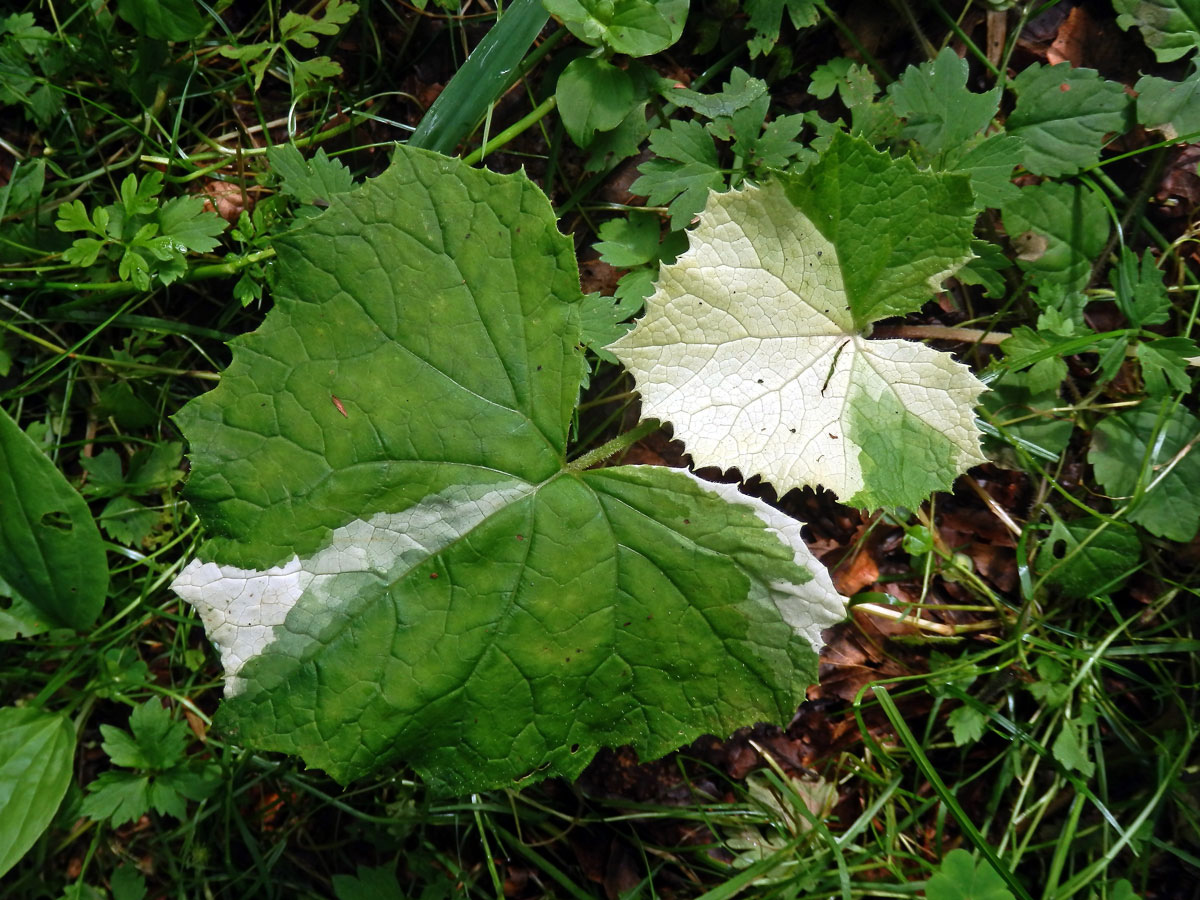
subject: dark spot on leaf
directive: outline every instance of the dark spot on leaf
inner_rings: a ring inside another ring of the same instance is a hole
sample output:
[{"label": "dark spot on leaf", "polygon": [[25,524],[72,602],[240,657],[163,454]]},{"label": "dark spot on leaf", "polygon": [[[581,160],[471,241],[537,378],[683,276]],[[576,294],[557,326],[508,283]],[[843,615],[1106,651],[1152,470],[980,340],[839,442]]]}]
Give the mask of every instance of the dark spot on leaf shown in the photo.
[{"label": "dark spot on leaf", "polygon": [[651,614],[646,616],[646,620],[651,620],[653,619],[653,615]]},{"label": "dark spot on leaf", "polygon": [[1060,85],[1060,92],[1066,92],[1070,90],[1070,85],[1066,83]]},{"label": "dark spot on leaf", "polygon": [[67,512],[60,510],[45,512],[41,518],[40,523],[42,527],[53,528],[65,532],[71,532],[73,529],[73,523]]},{"label": "dark spot on leaf", "polygon": [[518,534],[515,536],[518,541],[522,541],[524,540],[524,536],[522,534]]},{"label": "dark spot on leaf", "polygon": [[577,743],[573,743],[570,748],[570,753],[574,754],[578,752],[581,746]]},{"label": "dark spot on leaf", "polygon": [[430,579],[435,579],[439,578],[438,573],[434,572],[429,575]]},{"label": "dark spot on leaf", "polygon": [[828,433],[829,438],[834,440],[838,440],[838,436],[832,433]]},{"label": "dark spot on leaf", "polygon": [[631,623],[631,621],[627,621],[623,623],[623,627],[626,627],[630,625]]},{"label": "dark spot on leaf", "polygon": [[761,379],[757,379],[757,383],[760,384],[764,383],[763,379],[759,378]]},{"label": "dark spot on leaf", "polygon": [[818,250],[816,254],[819,259],[823,254],[823,251]]},{"label": "dark spot on leaf", "polygon": [[572,658],[568,656],[564,658],[564,662],[569,663],[571,659]]},{"label": "dark spot on leaf", "polygon": [[1060,560],[1065,558],[1067,554],[1067,546],[1066,541],[1059,539],[1052,545],[1051,552],[1054,557],[1055,558]]},{"label": "dark spot on leaf", "polygon": [[796,429],[795,428],[791,428],[789,429],[790,433],[794,434],[796,433]]},{"label": "dark spot on leaf", "polygon": [[683,520],[683,524],[687,525],[690,524],[690,519],[686,518],[684,519]]}]

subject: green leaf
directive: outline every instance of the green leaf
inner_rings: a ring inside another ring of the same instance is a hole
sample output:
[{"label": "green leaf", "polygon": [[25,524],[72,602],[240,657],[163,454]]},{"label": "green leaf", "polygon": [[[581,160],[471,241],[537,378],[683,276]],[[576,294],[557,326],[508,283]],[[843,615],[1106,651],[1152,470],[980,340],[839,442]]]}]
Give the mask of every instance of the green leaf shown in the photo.
[{"label": "green leaf", "polygon": [[[1193,442],[1200,433],[1200,422],[1183,407],[1175,404],[1161,423],[1156,402],[1109,414],[1096,426],[1088,456],[1097,480],[1107,494],[1119,499],[1131,498],[1139,487],[1145,492],[1131,505],[1127,518],[1156,536],[1183,542],[1193,539],[1200,528],[1200,454],[1193,452]],[[1178,460],[1174,459],[1186,446],[1189,451]]]},{"label": "green leaf", "polygon": [[925,892],[927,900],[1013,900],[1013,896],[1006,886],[1004,879],[986,862],[981,862],[977,865],[969,851],[957,849],[947,854],[936,873],[927,882]]},{"label": "green leaf", "polygon": [[977,742],[982,736],[988,720],[982,712],[969,705],[964,705],[955,708],[947,718],[947,723],[950,728],[955,746],[960,747]]},{"label": "green leaf", "polygon": [[[669,102],[688,108],[709,119],[730,116],[751,104],[767,93],[767,82],[749,76],[741,67],[734,67],[730,74],[730,79],[719,92],[712,94],[703,94],[675,84],[662,91],[663,97]],[[672,85],[668,80],[663,84]]]},{"label": "green leaf", "polygon": [[1189,54],[1200,46],[1200,9],[1194,0],[1113,0],[1114,9],[1119,13],[1117,21],[1121,29],[1128,30],[1134,26],[1138,28],[1147,46],[1154,51],[1157,61],[1161,63],[1171,62]]},{"label": "green leaf", "polygon": [[267,157],[271,168],[281,179],[280,191],[293,197],[300,203],[327,206],[333,196],[350,191],[355,184],[348,168],[339,161],[330,159],[323,148],[319,148],[312,159],[306,161],[294,144],[273,145],[267,149]]},{"label": "green leaf", "polygon": [[1080,726],[1072,720],[1066,718],[1052,746],[1053,757],[1066,769],[1080,772],[1086,778],[1090,778],[1095,771],[1095,764],[1089,759],[1087,751],[1079,734]]},{"label": "green leaf", "polygon": [[80,813],[95,821],[109,820],[114,827],[137,820],[151,808],[149,776],[125,771],[113,770],[102,773],[88,785],[88,793],[83,799],[80,806]]},{"label": "green leaf", "polygon": [[146,507],[131,497],[115,497],[105,506],[98,519],[99,526],[115,541],[134,547],[139,546],[162,519],[159,513]]},{"label": "green leaf", "polygon": [[725,189],[725,177],[720,168],[714,140],[698,121],[671,120],[668,128],[655,129],[650,135],[650,148],[655,157],[639,166],[640,177],[630,186],[631,192],[647,197],[648,205],[669,205],[672,229],[681,229],[687,226],[698,211],[703,208],[709,192]]},{"label": "green leaf", "polygon": [[1159,339],[1138,344],[1136,353],[1140,363],[1147,394],[1153,398],[1161,398],[1174,391],[1189,392],[1192,386],[1192,378],[1188,370],[1190,359],[1200,354],[1200,350],[1195,342],[1187,338],[1176,337]]},{"label": "green leaf", "polygon": [[1115,301],[1120,311],[1134,328],[1165,323],[1168,319],[1172,305],[1164,284],[1162,271],[1157,268],[1154,256],[1148,251],[1143,254],[1139,268],[1137,256],[1127,247],[1122,247],[1118,262],[1110,271],[1110,281],[1115,293]]},{"label": "green leaf", "polygon": [[214,537],[174,583],[174,590],[197,607],[229,676],[217,723],[251,746],[293,752],[343,781],[404,758],[438,790],[461,792],[580,772],[601,745],[632,743],[644,759],[660,755],[702,733],[727,733],[748,721],[786,719],[815,673],[821,627],[843,616],[843,602],[799,538],[799,524],[731,487],[701,482],[686,472],[634,466],[582,471],[565,463],[568,433],[585,367],[580,341],[578,276],[571,242],[557,230],[549,201],[523,175],[501,176],[428,153],[400,148],[390,169],[279,240],[277,304],[258,331],[239,340],[219,388],[187,405],[177,418],[191,444],[192,473],[187,495]]},{"label": "green leaf", "polygon": [[610,344],[628,332],[633,326],[628,320],[642,309],[642,302],[628,302],[594,293],[584,296],[580,312],[581,342],[606,362],[616,363],[617,359],[605,348]]},{"label": "green leaf", "polygon": [[87,268],[94,264],[106,243],[92,238],[80,238],[75,240],[70,248],[63,252],[62,256],[64,261],[70,265],[82,268]]},{"label": "green leaf", "polygon": [[199,197],[179,197],[168,201],[158,210],[156,216],[160,234],[169,239],[170,243],[178,252],[188,251],[205,254],[220,245],[215,236],[222,234],[228,223],[213,211],[204,209],[205,201]]},{"label": "green leaf", "polygon": [[205,22],[196,8],[194,0],[120,0],[117,10],[118,15],[145,36],[156,39],[172,41],[187,41],[199,35],[204,28]]},{"label": "green leaf", "polygon": [[745,476],[760,474],[780,492],[806,485],[824,485],[850,505],[915,507],[933,490],[946,488],[964,468],[982,461],[972,406],[983,386],[949,356],[908,341],[871,341],[863,331],[873,320],[918,309],[942,280],[967,261],[974,218],[967,179],[918,171],[909,159],[894,160],[843,134],[800,176],[782,177],[761,187],[712,196],[686,253],[660,273],[658,288],[634,330],[609,347],[636,378],[645,416],[669,421],[699,466],[737,467]]},{"label": "green leaf", "polygon": [[844,105],[849,109],[853,110],[872,101],[879,89],[874,77],[867,65],[854,62],[846,57],[838,57],[816,67],[811,78],[810,92],[819,99],[826,99],[837,91]]},{"label": "green leaf", "polygon": [[31,707],[1,707],[0,712],[0,877],[10,870],[34,844],[51,822],[71,781],[75,741],[74,729],[67,717]]},{"label": "green leaf", "polygon": [[0,409],[0,510],[0,575],[18,593],[56,623],[80,630],[88,628],[101,612],[108,587],[108,567],[102,540],[86,503],[36,445],[4,411]]},{"label": "green leaf", "polygon": [[793,25],[797,30],[816,24],[820,17],[818,5],[814,0],[746,0],[744,7],[749,17],[748,26],[757,35],[749,41],[751,58],[767,53],[774,47],[779,38],[783,14],[786,10]]},{"label": "green leaf", "polygon": [[544,6],[551,14],[560,18],[569,30],[583,42],[596,46],[605,45],[614,52],[637,57],[655,54],[674,44],[682,33],[689,5],[688,0],[543,0]]},{"label": "green leaf", "polygon": [[570,62],[559,77],[556,89],[557,104],[564,126],[574,142],[581,147],[588,147],[597,131],[608,131],[617,127],[629,112],[634,103],[634,84],[629,74],[608,61],[591,57],[580,57]]},{"label": "green leaf", "polygon": [[1034,174],[1050,176],[1070,175],[1098,162],[1100,150],[1106,135],[1123,133],[1129,126],[1130,100],[1121,84],[1104,80],[1093,69],[1075,68],[1066,62],[1051,66],[1033,63],[1018,75],[1012,85],[1019,100],[1006,123],[1008,132],[1025,140],[1024,164]]},{"label": "green leaf", "polygon": [[1094,598],[1101,590],[1113,591],[1121,587],[1141,559],[1141,544],[1133,528],[1118,522],[1095,523],[1089,519],[1066,523],[1056,522],[1039,549],[1036,561],[1037,572],[1050,585],[1058,588],[1064,596],[1076,599]]},{"label": "green leaf", "polygon": [[1200,70],[1182,82],[1174,82],[1146,74],[1134,85],[1138,95],[1136,105],[1138,122],[1148,129],[1160,131],[1167,140],[1176,140],[1187,135],[1192,141],[1200,130]]},{"label": "green leaf", "polygon": [[79,231],[87,231],[91,232],[95,230],[90,219],[86,208],[81,200],[77,199],[59,206],[55,226],[60,231],[66,232]]},{"label": "green leaf", "polygon": [[1008,134],[1000,133],[991,136],[969,149],[959,148],[948,153],[945,170],[968,175],[979,206],[983,208],[1001,208],[1016,197],[1019,189],[1012,182],[1013,169],[1021,162],[1025,145],[1021,139]]},{"label": "green leaf", "polygon": [[122,865],[115,870],[111,876],[110,885],[114,900],[144,900],[147,893],[147,885],[144,877],[132,865]]},{"label": "green leaf", "polygon": [[615,267],[626,268],[658,260],[660,242],[661,222],[656,214],[641,212],[631,212],[628,217],[620,217],[609,220],[601,225],[598,234],[602,240],[593,245],[603,261]]},{"label": "green leaf", "polygon": [[980,95],[969,91],[966,86],[969,69],[967,62],[948,47],[942,49],[936,59],[922,64],[918,67],[909,66],[900,79],[889,87],[896,115],[907,120],[901,135],[920,144],[931,157],[961,145],[988,126],[997,112],[1001,91],[999,87]]},{"label": "green leaf", "polygon": [[1081,290],[1090,279],[1092,264],[1106,244],[1111,228],[1111,221],[1103,201],[1084,185],[1046,182],[1020,189],[1020,194],[1002,207],[1004,227],[1018,249],[1017,261],[1020,268],[1034,274],[1042,283],[1059,284],[1070,290]]},{"label": "green leaf", "polygon": [[423,117],[408,142],[409,146],[449,153],[463,140],[516,79],[521,62],[546,23],[549,16],[539,0],[512,0],[504,5],[502,14],[459,69]]},{"label": "green leaf", "polygon": [[332,876],[332,884],[337,900],[407,900],[400,886],[393,867],[371,867],[359,866],[355,875],[340,874]]},{"label": "green leaf", "polygon": [[1004,296],[1007,289],[1007,282],[999,273],[1012,266],[1012,262],[999,246],[984,241],[974,240],[970,246],[975,257],[956,273],[956,278],[966,284],[984,286],[984,296],[991,298]]}]

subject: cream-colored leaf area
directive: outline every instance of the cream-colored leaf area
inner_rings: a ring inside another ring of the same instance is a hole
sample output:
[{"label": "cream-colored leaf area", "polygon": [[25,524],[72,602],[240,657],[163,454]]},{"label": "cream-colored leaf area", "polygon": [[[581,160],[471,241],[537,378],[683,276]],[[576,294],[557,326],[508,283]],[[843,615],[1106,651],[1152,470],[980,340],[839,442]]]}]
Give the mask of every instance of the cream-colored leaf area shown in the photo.
[{"label": "cream-colored leaf area", "polygon": [[[739,469],[745,478],[758,473],[782,494],[793,487],[823,485],[846,501],[864,491],[862,447],[854,440],[876,407],[905,410],[951,441],[957,472],[983,461],[972,406],[983,388],[966,367],[945,354],[910,341],[874,341],[855,331],[843,286],[842,269],[854,261],[839,261],[836,249],[788,199],[781,187],[772,184],[711,196],[698,226],[690,233],[690,248],[672,265],[664,266],[642,320],[609,348],[635,377],[645,416],[670,422],[697,464]],[[890,460],[875,460],[885,477]]]},{"label": "cream-colored leaf area", "polygon": [[[460,486],[435,494],[400,514],[379,513],[367,520],[356,520],[333,531],[327,544],[306,560],[295,556],[287,563],[261,571],[192,560],[174,581],[170,589],[196,608],[210,640],[218,648],[226,677],[226,696],[233,696],[244,686],[238,674],[245,664],[277,639],[281,629],[304,630],[316,639],[321,629],[340,613],[343,604],[333,582],[351,573],[393,582],[504,507],[534,491],[533,486],[520,483],[501,486]],[[303,597],[306,601],[304,618],[289,623],[287,618]]]}]

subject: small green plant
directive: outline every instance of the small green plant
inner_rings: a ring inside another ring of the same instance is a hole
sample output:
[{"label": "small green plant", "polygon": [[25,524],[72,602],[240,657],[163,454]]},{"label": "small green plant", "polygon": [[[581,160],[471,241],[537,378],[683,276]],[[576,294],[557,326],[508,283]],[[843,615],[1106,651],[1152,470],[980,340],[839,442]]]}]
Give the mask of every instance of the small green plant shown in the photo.
[{"label": "small green plant", "polygon": [[158,172],[151,172],[140,179],[131,173],[120,184],[120,201],[95,208],[90,213],[82,201],[75,200],[60,207],[55,225],[58,230],[69,233],[86,232],[89,236],[76,239],[62,255],[65,262],[80,269],[89,269],[99,264],[106,270],[115,264],[117,279],[130,282],[138,290],[148,290],[152,282],[171,285],[188,271],[187,253],[208,253],[218,246],[217,236],[225,230],[226,223],[214,213],[205,209],[205,199],[197,197],[179,197],[162,202],[158,199],[163,187],[163,175]]},{"label": "small green plant", "polygon": [[172,719],[170,711],[154,698],[134,708],[129,718],[129,732],[106,724],[99,726],[104,739],[101,747],[115,768],[101,774],[92,782],[80,808],[81,812],[94,820],[106,820],[116,825],[134,821],[152,809],[162,815],[183,818],[187,800],[200,801],[211,795],[219,783],[217,765],[187,756],[190,732],[186,723]]}]

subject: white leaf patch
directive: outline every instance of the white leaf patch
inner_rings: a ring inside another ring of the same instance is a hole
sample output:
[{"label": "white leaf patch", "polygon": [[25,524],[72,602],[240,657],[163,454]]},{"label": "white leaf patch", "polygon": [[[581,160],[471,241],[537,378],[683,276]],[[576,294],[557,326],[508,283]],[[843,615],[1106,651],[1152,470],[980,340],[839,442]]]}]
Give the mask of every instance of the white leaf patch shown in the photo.
[{"label": "white leaf patch", "polygon": [[[308,559],[295,556],[288,562],[262,571],[193,560],[172,583],[171,590],[196,608],[210,641],[217,646],[226,675],[225,696],[234,696],[245,686],[238,674],[248,661],[261,653],[285,631],[306,633],[316,640],[320,630],[338,616],[341,606],[332,582],[347,575],[368,575],[392,583],[455,541],[505,506],[533,492],[534,486],[523,484],[459,486],[431,496],[400,514],[378,513],[369,520],[356,520],[333,531],[327,543]],[[287,620],[303,597],[305,616],[300,620]]]},{"label": "white leaf patch", "polygon": [[[758,473],[782,494],[794,487],[823,485],[848,503],[872,507],[889,494],[872,483],[894,477],[912,486],[934,458],[955,474],[983,461],[973,407],[984,385],[951,356],[903,339],[872,341],[854,328],[841,273],[853,260],[839,260],[836,249],[788,199],[782,187],[774,184],[711,196],[686,252],[663,270],[642,320],[609,348],[636,378],[645,416],[669,421],[699,466],[737,467],[745,477]],[[920,493],[911,487],[892,491],[893,496]]]}]

